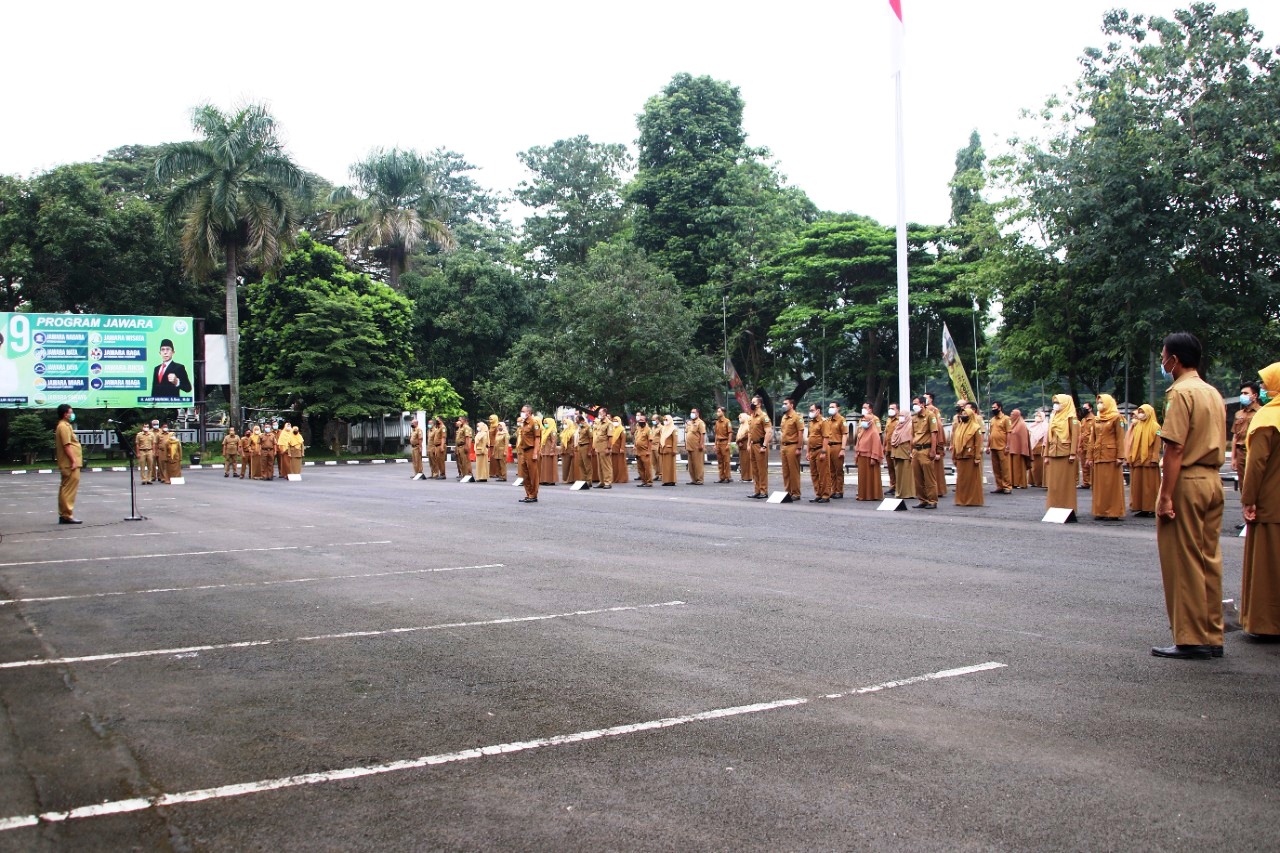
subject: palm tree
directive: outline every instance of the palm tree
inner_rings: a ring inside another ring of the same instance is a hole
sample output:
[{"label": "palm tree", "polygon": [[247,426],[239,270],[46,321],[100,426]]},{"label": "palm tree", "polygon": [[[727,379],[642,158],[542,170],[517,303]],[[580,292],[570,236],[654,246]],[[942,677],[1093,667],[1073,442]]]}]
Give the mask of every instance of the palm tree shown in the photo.
[{"label": "palm tree", "polygon": [[305,187],[304,173],[290,160],[278,138],[274,119],[262,105],[248,105],[229,115],[208,103],[193,110],[193,127],[204,139],[166,145],[155,163],[154,176],[159,185],[173,187],[161,208],[167,225],[180,234],[184,263],[193,275],[207,274],[220,260],[224,265],[226,320],[230,377],[230,406],[232,422],[240,426],[239,385],[239,333],[237,291],[238,271],[242,262],[273,263],[292,240],[296,229],[295,194]]},{"label": "palm tree", "polygon": [[329,218],[330,227],[347,230],[343,240],[348,250],[372,250],[375,257],[387,265],[390,286],[398,290],[401,274],[408,269],[410,254],[425,239],[447,250],[455,246],[454,237],[444,221],[448,214],[448,204],[437,190],[434,178],[425,159],[415,151],[374,148],[366,159],[351,166],[350,171],[354,186],[335,189],[329,199],[335,206]]}]

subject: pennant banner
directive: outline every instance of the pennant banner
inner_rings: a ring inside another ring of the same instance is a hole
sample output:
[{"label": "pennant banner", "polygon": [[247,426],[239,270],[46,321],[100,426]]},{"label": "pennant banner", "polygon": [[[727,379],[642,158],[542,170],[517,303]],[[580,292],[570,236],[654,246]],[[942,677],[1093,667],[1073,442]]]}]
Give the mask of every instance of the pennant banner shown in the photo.
[{"label": "pennant banner", "polygon": [[730,358],[726,358],[724,365],[724,370],[731,388],[742,412],[749,412],[749,399],[744,386]]},{"label": "pennant banner", "polygon": [[958,399],[977,403],[976,397],[970,384],[953,339],[945,322],[943,326],[942,353],[944,363]]},{"label": "pennant banner", "polygon": [[891,76],[900,73],[904,64],[905,40],[905,28],[902,7],[902,0],[889,0],[889,4],[892,15],[891,22]]}]

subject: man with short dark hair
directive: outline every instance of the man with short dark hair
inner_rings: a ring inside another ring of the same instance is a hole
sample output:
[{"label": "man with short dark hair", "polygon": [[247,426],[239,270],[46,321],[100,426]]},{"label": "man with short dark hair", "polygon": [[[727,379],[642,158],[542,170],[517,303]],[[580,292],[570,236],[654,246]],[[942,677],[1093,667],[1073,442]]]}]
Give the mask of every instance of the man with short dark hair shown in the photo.
[{"label": "man with short dark hair", "polygon": [[517,446],[519,454],[518,476],[522,478],[525,496],[520,502],[525,503],[537,502],[540,482],[539,459],[542,426],[539,419],[534,417],[531,406],[525,404],[522,408],[517,427]]},{"label": "man with short dark hair", "polygon": [[1232,469],[1237,475],[1236,490],[1240,490],[1240,483],[1246,467],[1247,453],[1246,439],[1250,425],[1254,416],[1260,409],[1260,385],[1256,382],[1246,382],[1240,387],[1239,408],[1234,417],[1231,440]]},{"label": "man with short dark hair", "polygon": [[790,397],[784,400],[784,412],[780,424],[780,445],[781,463],[784,488],[794,501],[801,497],[800,457],[803,450],[803,437],[804,429],[803,420],[794,408],[794,402]]},{"label": "man with short dark hair", "polygon": [[81,524],[82,522],[74,517],[74,507],[83,463],[82,448],[72,426],[75,420],[75,412],[70,404],[64,403],[57,407],[58,422],[55,428],[55,452],[61,478],[57,504],[58,504],[59,524]]},{"label": "man with short dark hair", "polygon": [[1223,656],[1221,527],[1225,500],[1219,471],[1226,457],[1226,410],[1220,394],[1199,375],[1203,349],[1196,336],[1183,332],[1166,336],[1160,357],[1161,372],[1174,380],[1166,393],[1166,407],[1160,435],[1164,445],[1163,473],[1157,503],[1157,541],[1168,615],[1175,645],[1152,648],[1153,656],[1180,659],[1201,659]]},{"label": "man with short dark hair", "polygon": [[1011,461],[1008,450],[1009,435],[1012,428],[1012,420],[1004,413],[1001,402],[992,402],[991,407],[991,415],[987,443],[991,458],[995,487],[992,494],[1012,494],[1012,480]]},{"label": "man with short dark hair", "polygon": [[185,366],[173,360],[174,346],[170,339],[163,339],[160,345],[161,363],[153,373],[152,381],[151,396],[155,398],[175,398],[192,391],[192,385]]},{"label": "man with short dark hair", "polygon": [[732,422],[727,417],[724,406],[718,406],[716,410],[716,420],[714,426],[714,443],[718,467],[718,483],[732,482],[731,459],[731,451],[730,446],[733,436]]}]

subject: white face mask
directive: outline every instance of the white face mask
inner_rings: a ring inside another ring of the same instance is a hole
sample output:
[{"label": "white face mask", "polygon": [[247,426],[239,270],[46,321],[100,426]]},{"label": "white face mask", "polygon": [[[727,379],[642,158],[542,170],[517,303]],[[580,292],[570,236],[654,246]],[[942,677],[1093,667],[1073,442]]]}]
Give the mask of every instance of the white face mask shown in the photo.
[{"label": "white face mask", "polygon": [[899,411],[895,408],[890,408],[888,411],[889,417],[896,417]]},{"label": "white face mask", "polygon": [[819,414],[817,411],[810,410],[809,416],[811,420],[815,420],[818,418]]},{"label": "white face mask", "polygon": [[1057,412],[1061,410],[1061,404],[1055,402],[1052,406],[1052,410],[1053,412]]},{"label": "white face mask", "polygon": [[695,412],[690,412],[689,416],[691,420],[695,420],[698,418],[698,414]]},{"label": "white face mask", "polygon": [[913,404],[912,409],[912,413],[918,414],[922,411],[922,407],[918,404]]},{"label": "white face mask", "polygon": [[832,416],[836,415],[837,409],[834,407],[830,407],[828,410],[828,414]]}]

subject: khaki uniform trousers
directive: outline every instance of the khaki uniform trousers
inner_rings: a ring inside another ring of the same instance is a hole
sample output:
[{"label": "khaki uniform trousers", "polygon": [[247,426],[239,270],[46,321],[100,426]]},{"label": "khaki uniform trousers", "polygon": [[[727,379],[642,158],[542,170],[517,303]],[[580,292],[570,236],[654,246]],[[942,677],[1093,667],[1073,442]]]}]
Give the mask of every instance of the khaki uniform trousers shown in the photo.
[{"label": "khaki uniform trousers", "polygon": [[613,475],[612,456],[609,450],[602,450],[596,449],[596,456],[599,472],[599,482],[601,486],[611,486],[613,481]]},{"label": "khaki uniform trousers", "polygon": [[832,495],[842,495],[845,483],[844,460],[840,455],[841,448],[838,444],[834,446],[829,444],[827,448],[831,491]]},{"label": "khaki uniform trousers", "polygon": [[705,470],[705,448],[696,448],[687,450],[688,457],[687,466],[689,476],[692,483],[702,483],[704,478]]},{"label": "khaki uniform trousers", "polygon": [[768,495],[768,472],[769,450],[767,446],[758,446],[751,447],[754,494]]},{"label": "khaki uniform trousers", "polygon": [[1222,600],[1222,560],[1220,539],[1225,497],[1217,468],[1206,466],[1194,466],[1181,469],[1173,500],[1174,520],[1157,519],[1157,540],[1168,615],[1175,643],[1181,645],[1221,645],[1223,641]]},{"label": "khaki uniform trousers", "polygon": [[820,452],[810,448],[808,456],[809,469],[812,483],[816,498],[823,499],[829,499],[831,494],[830,485],[830,467],[827,460],[821,457]]},{"label": "khaki uniform trousers", "polygon": [[79,485],[81,468],[60,467],[61,480],[58,495],[58,510],[60,518],[71,518],[74,514],[74,507]]},{"label": "khaki uniform trousers", "polygon": [[798,443],[782,443],[781,448],[781,457],[784,489],[794,498],[799,498],[801,494],[800,460],[797,453]]},{"label": "khaki uniform trousers", "polygon": [[993,473],[996,489],[1004,491],[1011,490],[1012,486],[1011,463],[1008,451],[994,449],[990,451]]},{"label": "khaki uniform trousers", "polygon": [[420,447],[415,446],[411,448],[412,471],[415,475],[423,473],[423,455]]},{"label": "khaki uniform trousers", "polygon": [[638,473],[639,478],[643,484],[651,485],[653,480],[653,463],[652,456],[648,451],[637,453],[636,457]]},{"label": "khaki uniform trousers", "polygon": [[913,449],[911,461],[915,493],[920,502],[926,504],[936,504],[938,500],[936,481],[936,470],[935,461],[930,458],[929,449]]},{"label": "khaki uniform trousers", "polygon": [[140,482],[147,483],[151,482],[154,478],[154,455],[153,451],[142,451],[138,453],[137,461],[138,465]]},{"label": "khaki uniform trousers", "polygon": [[730,443],[726,442],[717,442],[715,445],[715,450],[718,467],[718,479],[723,480],[732,480]]},{"label": "khaki uniform trousers", "polygon": [[521,450],[518,467],[518,476],[523,478],[523,486],[526,498],[537,499],[540,481],[540,464],[538,456],[534,448]]}]

